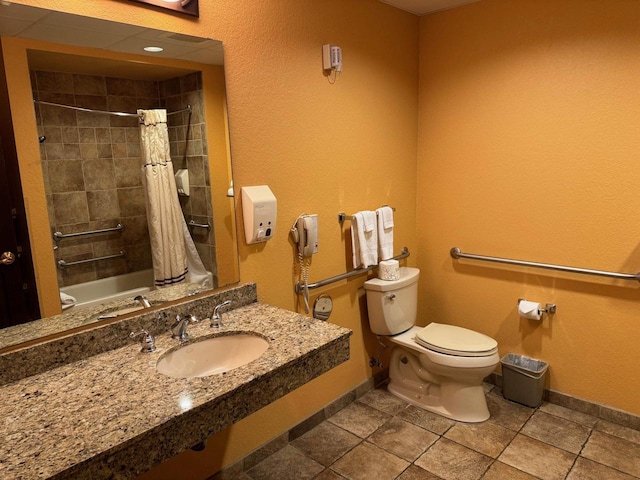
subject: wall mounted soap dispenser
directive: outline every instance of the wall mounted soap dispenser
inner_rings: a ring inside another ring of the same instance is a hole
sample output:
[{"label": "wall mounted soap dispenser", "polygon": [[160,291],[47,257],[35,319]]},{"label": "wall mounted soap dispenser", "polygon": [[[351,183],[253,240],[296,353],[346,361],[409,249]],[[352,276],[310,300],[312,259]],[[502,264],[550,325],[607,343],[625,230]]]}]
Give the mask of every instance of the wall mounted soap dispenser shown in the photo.
[{"label": "wall mounted soap dispenser", "polygon": [[251,244],[265,242],[271,238],[275,232],[277,211],[277,200],[267,185],[259,186],[242,187],[242,206],[246,244]]},{"label": "wall mounted soap dispenser", "polygon": [[175,174],[176,185],[179,195],[184,196],[190,196],[189,178],[189,174],[187,169],[179,169]]}]

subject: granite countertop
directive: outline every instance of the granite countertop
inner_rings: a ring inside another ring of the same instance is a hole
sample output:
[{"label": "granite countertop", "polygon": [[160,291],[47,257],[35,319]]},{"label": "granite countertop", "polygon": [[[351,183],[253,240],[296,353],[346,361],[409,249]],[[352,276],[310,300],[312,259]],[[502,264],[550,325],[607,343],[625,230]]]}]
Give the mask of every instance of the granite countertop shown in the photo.
[{"label": "granite countertop", "polygon": [[222,328],[214,332],[207,321],[188,328],[193,340],[234,332],[255,332],[269,341],[269,349],[257,360],[226,373],[203,378],[177,379],[160,374],[155,369],[156,362],[166,352],[178,346],[178,341],[166,333],[156,337],[157,350],[153,353],[141,353],[138,342],[10,383],[0,388],[0,416],[2,423],[0,430],[0,479],[61,478],[130,478],[190,447],[288,393],[348,359],[350,330],[261,303],[253,303],[224,314]]},{"label": "granite countertop", "polygon": [[[127,299],[113,300],[103,304],[83,307],[72,307],[61,314],[6,328],[0,330],[0,349],[61,332],[100,321],[100,315],[107,315],[125,308],[139,308],[141,312],[143,307],[132,299]],[[150,291],[144,294],[153,305],[159,305],[163,303],[185,298],[210,289],[196,284],[185,283]]]}]

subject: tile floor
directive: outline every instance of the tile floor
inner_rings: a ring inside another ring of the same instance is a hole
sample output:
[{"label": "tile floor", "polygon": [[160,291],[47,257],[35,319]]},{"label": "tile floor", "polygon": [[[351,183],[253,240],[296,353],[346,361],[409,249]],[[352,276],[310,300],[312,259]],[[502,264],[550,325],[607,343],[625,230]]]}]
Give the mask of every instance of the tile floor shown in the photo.
[{"label": "tile floor", "polygon": [[468,424],[457,422],[412,406],[390,394],[382,387],[370,391],[332,416],[240,475],[238,480],[300,480],[307,479],[330,480],[437,480],[525,480],[529,479],[558,480],[619,480],[640,478],[640,432],[550,403],[532,409],[505,400],[497,387],[485,387],[491,419],[481,424]]}]

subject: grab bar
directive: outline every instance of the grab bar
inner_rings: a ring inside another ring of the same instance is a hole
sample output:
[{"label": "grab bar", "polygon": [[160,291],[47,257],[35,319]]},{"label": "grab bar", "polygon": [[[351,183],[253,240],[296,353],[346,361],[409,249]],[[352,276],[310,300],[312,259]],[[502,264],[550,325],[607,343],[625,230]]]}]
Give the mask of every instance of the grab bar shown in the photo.
[{"label": "grab bar", "polygon": [[196,222],[192,220],[188,222],[188,226],[193,227],[203,228],[206,229],[210,229],[211,227],[208,223],[204,224],[196,223]]},{"label": "grab bar", "polygon": [[125,228],[122,224],[118,223],[116,227],[103,229],[80,232],[67,234],[64,234],[59,231],[55,232],[53,235],[55,242],[65,238],[69,238],[74,237],[95,234],[99,234],[117,231],[121,231]]},{"label": "grab bar", "polygon": [[453,247],[450,251],[450,255],[455,259],[463,258],[491,262],[530,267],[552,270],[574,273],[612,278],[626,280],[633,280],[640,281],[640,272],[636,274],[613,272],[550,264],[518,260],[480,255],[467,253],[463,253],[458,247]]},{"label": "grab bar", "polygon": [[[378,267],[378,264],[363,268],[362,268],[341,274],[316,282],[307,284],[307,288],[310,290],[322,287],[329,284],[363,274]],[[394,260],[400,260],[408,257],[410,253],[407,247],[404,247],[399,255],[392,258]],[[295,285],[295,292],[299,295],[304,291],[304,283],[299,281]]]},{"label": "grab bar", "polygon": [[70,262],[66,262],[65,260],[59,260],[57,263],[60,269],[71,266],[94,262],[111,259],[126,257],[126,251],[121,251],[117,254],[92,258],[88,259]]}]

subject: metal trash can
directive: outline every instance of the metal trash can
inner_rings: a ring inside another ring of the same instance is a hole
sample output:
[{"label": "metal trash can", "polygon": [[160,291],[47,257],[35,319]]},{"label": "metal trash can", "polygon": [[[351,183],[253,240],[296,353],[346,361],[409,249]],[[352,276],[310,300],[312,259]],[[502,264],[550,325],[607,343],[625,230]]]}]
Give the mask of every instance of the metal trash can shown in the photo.
[{"label": "metal trash can", "polygon": [[510,353],[501,358],[503,378],[503,395],[506,399],[532,407],[538,407],[542,402],[546,374],[548,367],[548,363],[521,355]]}]

